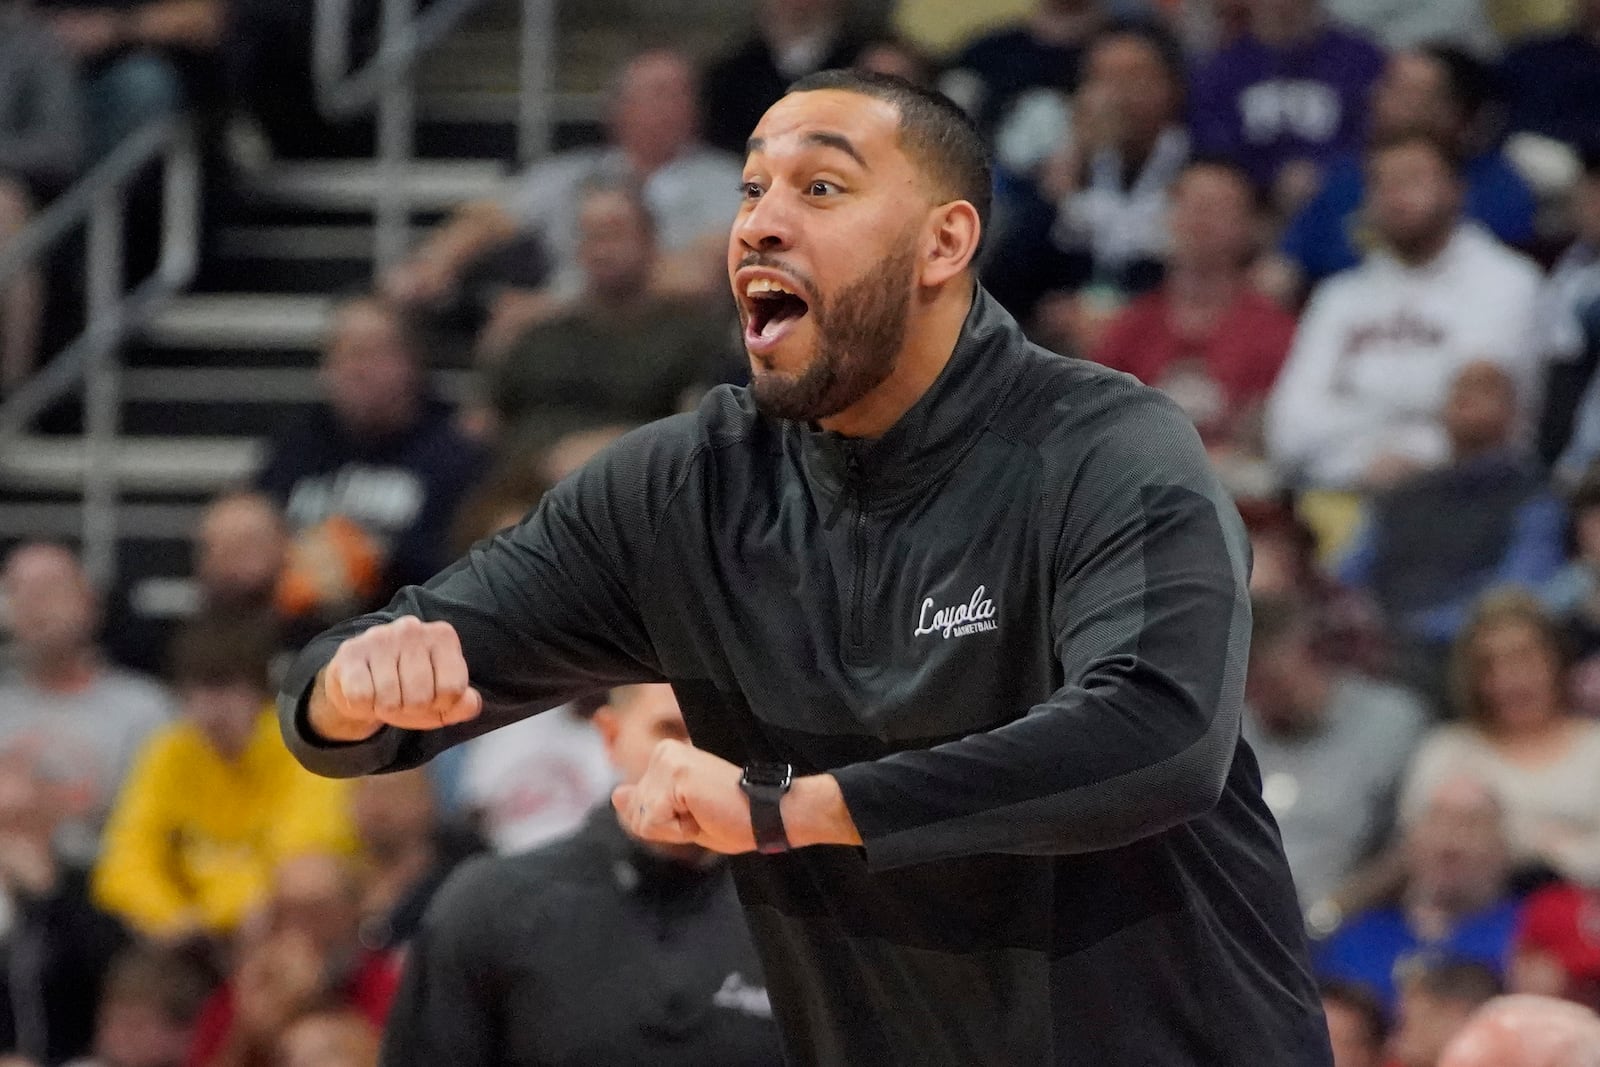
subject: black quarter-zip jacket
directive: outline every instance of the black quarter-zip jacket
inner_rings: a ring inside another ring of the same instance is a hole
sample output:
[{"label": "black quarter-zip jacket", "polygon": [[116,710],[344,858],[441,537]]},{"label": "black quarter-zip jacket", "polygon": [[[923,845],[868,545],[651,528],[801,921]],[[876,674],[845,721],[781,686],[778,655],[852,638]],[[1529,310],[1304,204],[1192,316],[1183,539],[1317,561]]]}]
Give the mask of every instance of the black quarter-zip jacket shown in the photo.
[{"label": "black quarter-zip jacket", "polygon": [[[1071,1065],[1075,1067],[1328,1067],[1331,1055],[1278,832],[1260,797],[1259,769],[1239,730],[1249,625],[1247,538],[1190,425],[1174,404],[1129,377],[1029,345],[1012,319],[980,288],[950,362],[927,394],[881,439],[860,442],[761,415],[745,390],[720,387],[696,411],[637,430],[555,489],[530,517],[381,611],[333,629],[306,648],[288,677],[281,703],[287,742],[310,770],[342,777],[413,766],[465,738],[608,685],[665,679],[674,685],[695,745],[737,763],[772,759],[835,775],[865,845],[734,857],[733,871],[791,1063],[858,1065]],[[358,745],[320,743],[304,723],[304,697],[342,638],[405,613],[454,624],[487,710],[476,722],[432,733],[387,728]]]}]

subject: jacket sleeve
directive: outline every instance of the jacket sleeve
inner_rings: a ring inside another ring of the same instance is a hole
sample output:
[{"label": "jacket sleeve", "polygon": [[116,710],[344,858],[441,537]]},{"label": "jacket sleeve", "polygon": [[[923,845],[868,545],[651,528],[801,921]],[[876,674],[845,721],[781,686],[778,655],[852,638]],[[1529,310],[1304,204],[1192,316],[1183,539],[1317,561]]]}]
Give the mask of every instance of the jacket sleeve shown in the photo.
[{"label": "jacket sleeve", "polygon": [[[655,524],[686,467],[684,442],[694,417],[679,416],[634,432],[549,493],[532,515],[514,528],[475,546],[466,556],[423,585],[403,588],[386,608],[335,627],[307,644],[289,671],[279,698],[280,724],[292,753],[311,771],[335,778],[415,767],[446,748],[526,716],[615,685],[662,680],[633,585],[653,546]],[[386,727],[360,744],[331,744],[312,735],[304,719],[305,703],[316,677],[345,638],[405,615],[450,623],[459,635],[473,684],[485,698],[485,711],[473,722],[437,731],[412,731]]]},{"label": "jacket sleeve", "polygon": [[1053,572],[1052,626],[1064,684],[1047,700],[1004,726],[922,751],[904,752],[834,771],[873,866],[883,868],[987,852],[1066,854],[1112,849],[1164,831],[1211,810],[1221,795],[1238,743],[1249,626],[1246,541],[1237,514],[1208,470],[1199,438],[1171,404],[1144,392],[1133,408],[1105,429],[1074,469],[1051,471],[1047,453],[1045,497],[1064,494]]},{"label": "jacket sleeve", "polygon": [[177,828],[168,805],[181,800],[180,786],[171,770],[169,734],[158,733],[148,744],[127,777],[108,820],[99,857],[91,878],[95,902],[147,935],[157,936],[183,929],[199,918],[190,894],[178,881],[171,841]]}]

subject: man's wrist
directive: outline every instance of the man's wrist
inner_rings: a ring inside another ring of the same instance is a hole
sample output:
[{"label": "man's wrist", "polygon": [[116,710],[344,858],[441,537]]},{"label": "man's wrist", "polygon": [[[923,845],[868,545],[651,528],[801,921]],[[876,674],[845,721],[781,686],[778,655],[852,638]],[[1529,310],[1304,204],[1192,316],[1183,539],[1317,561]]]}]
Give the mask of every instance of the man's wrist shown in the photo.
[{"label": "man's wrist", "polygon": [[782,799],[780,808],[790,845],[794,848],[822,845],[858,846],[863,843],[846,806],[837,780],[829,773],[796,778],[790,790]]}]

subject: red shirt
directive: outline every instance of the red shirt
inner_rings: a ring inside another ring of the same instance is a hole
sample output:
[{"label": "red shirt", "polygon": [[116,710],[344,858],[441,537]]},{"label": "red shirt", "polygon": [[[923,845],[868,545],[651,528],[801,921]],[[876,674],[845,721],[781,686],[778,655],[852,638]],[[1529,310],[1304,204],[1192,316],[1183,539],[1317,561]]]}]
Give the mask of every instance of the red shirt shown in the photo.
[{"label": "red shirt", "polygon": [[1253,290],[1243,290],[1206,333],[1189,337],[1179,334],[1165,287],[1134,300],[1108,327],[1092,359],[1169,393],[1191,415],[1209,444],[1234,434],[1240,419],[1263,403],[1288,355],[1296,327],[1295,317],[1269,298]]},{"label": "red shirt", "polygon": [[1586,985],[1600,984],[1600,892],[1588,891],[1572,884],[1556,884],[1540,890],[1531,896],[1524,905],[1515,940],[1518,949],[1531,948],[1552,956],[1574,982]]},{"label": "red shirt", "polygon": [[[353,1010],[369,1020],[377,1030],[381,1031],[398,987],[400,972],[399,960],[393,953],[367,951],[345,987],[339,1006]],[[234,1025],[235,1005],[232,984],[228,983],[219,988],[206,1002],[197,1021],[185,1067],[207,1067],[227,1043]]]}]

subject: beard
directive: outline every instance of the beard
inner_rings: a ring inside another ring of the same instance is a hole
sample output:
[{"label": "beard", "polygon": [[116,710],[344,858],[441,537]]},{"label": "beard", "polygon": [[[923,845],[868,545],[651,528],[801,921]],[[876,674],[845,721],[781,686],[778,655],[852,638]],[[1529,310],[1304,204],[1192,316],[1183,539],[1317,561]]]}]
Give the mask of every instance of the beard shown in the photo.
[{"label": "beard", "polygon": [[909,235],[883,263],[841,290],[839,297],[826,301],[816,295],[808,308],[817,341],[802,370],[796,374],[757,370],[752,376],[750,391],[759,408],[770,417],[799,422],[815,422],[848,409],[885,381],[895,368],[908,329],[911,301],[911,280],[917,247]]}]

